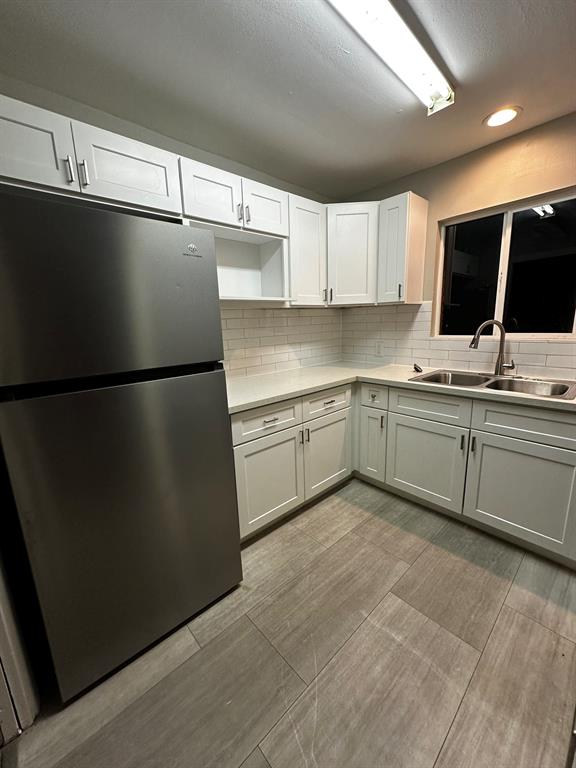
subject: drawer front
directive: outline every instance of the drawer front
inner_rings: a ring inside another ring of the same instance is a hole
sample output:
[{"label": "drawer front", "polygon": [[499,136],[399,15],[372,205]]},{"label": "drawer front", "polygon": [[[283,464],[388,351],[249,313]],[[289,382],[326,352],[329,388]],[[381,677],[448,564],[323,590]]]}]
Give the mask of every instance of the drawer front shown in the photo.
[{"label": "drawer front", "polygon": [[328,414],[334,411],[345,408],[350,406],[351,398],[351,385],[325,390],[303,398],[302,402],[303,406],[302,416],[304,421]]},{"label": "drawer front", "polygon": [[361,405],[387,410],[389,402],[389,391],[387,387],[365,383],[362,383],[360,391]]},{"label": "drawer front", "polygon": [[469,427],[471,422],[472,406],[472,401],[466,398],[444,395],[422,391],[415,391],[411,389],[391,389],[389,395],[389,410],[397,413],[431,420],[437,422]]},{"label": "drawer front", "polygon": [[296,398],[234,414],[231,416],[233,444],[238,445],[279,431],[302,423],[302,399]]},{"label": "drawer front", "polygon": [[576,413],[529,407],[503,403],[475,401],[473,409],[472,422],[473,428],[483,431],[569,449],[576,450]]}]

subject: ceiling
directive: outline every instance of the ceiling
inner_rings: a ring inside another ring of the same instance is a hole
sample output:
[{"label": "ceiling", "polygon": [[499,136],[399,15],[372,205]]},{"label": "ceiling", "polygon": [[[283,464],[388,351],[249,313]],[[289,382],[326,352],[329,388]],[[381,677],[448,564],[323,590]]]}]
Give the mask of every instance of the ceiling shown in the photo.
[{"label": "ceiling", "polygon": [[[328,197],[340,199],[464,153],[576,110],[576,4],[570,0],[397,0],[397,6],[456,88],[456,105],[428,118],[424,107],[322,0],[0,0],[0,73],[55,92],[211,152],[219,154]],[[521,104],[525,112],[514,123],[492,130],[481,124],[482,118],[500,105]]]}]

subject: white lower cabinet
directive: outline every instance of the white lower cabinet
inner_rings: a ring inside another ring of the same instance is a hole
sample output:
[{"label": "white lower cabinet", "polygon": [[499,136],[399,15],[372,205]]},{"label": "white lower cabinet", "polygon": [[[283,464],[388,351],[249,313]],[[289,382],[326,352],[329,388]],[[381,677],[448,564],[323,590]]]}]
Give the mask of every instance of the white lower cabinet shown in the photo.
[{"label": "white lower cabinet", "polygon": [[241,536],[244,537],[261,528],[304,502],[304,451],[302,426],[298,426],[238,446],[234,449],[237,490]]},{"label": "white lower cabinet", "polygon": [[359,455],[358,471],[366,476],[382,482],[385,482],[386,440],[388,413],[376,408],[360,406]]},{"label": "white lower cabinet", "polygon": [[466,461],[469,433],[469,429],[389,412],[388,417],[386,471],[386,483],[394,487],[455,512],[461,512],[462,508],[466,470]]},{"label": "white lower cabinet", "polygon": [[326,490],[351,474],[351,409],[347,408],[329,415],[318,418],[304,424],[305,434],[304,452],[305,460],[305,488],[306,500]]},{"label": "white lower cabinet", "polygon": [[238,445],[234,448],[237,492],[241,536],[246,537],[344,479],[352,473],[351,456],[351,409],[347,408],[288,429]]},{"label": "white lower cabinet", "polygon": [[576,451],[568,450],[519,439],[472,430],[464,508],[464,515],[511,534],[526,541],[571,558],[576,558]]}]

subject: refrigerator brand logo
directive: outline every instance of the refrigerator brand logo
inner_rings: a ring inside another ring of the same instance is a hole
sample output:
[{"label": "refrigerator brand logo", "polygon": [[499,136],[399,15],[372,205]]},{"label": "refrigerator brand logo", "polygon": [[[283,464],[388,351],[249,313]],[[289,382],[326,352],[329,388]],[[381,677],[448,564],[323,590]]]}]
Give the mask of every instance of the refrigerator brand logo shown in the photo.
[{"label": "refrigerator brand logo", "polygon": [[191,243],[187,245],[187,253],[195,256],[200,256],[200,254],[198,248],[194,243]]}]

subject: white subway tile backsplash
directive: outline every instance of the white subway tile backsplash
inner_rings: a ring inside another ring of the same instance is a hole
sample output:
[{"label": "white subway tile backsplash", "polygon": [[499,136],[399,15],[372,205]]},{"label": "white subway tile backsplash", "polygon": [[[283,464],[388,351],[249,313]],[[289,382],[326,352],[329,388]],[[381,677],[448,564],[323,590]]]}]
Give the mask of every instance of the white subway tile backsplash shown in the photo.
[{"label": "white subway tile backsplash", "polygon": [[[343,359],[360,363],[407,364],[418,363],[423,366],[492,372],[499,344],[498,339],[482,337],[478,350],[469,349],[469,339],[431,337],[431,301],[419,306],[402,306],[290,309],[239,308],[221,310],[225,356],[225,367],[229,376],[246,376],[313,365],[326,364]],[[568,340],[537,340],[531,341],[508,340],[506,344],[506,359],[514,358],[517,365],[516,373],[527,376],[547,376],[553,378],[576,378],[576,342]]]},{"label": "white subway tile backsplash", "polygon": [[224,364],[228,376],[248,376],[331,362],[342,358],[342,310],[333,308],[287,309],[276,309],[252,307],[244,309],[221,309],[224,346]]},{"label": "white subway tile backsplash", "polygon": [[[478,350],[469,349],[469,339],[431,337],[431,302],[425,302],[420,307],[400,306],[344,308],[342,312],[342,354],[344,359],[371,362],[418,363],[424,366],[493,372],[500,339],[482,337]],[[507,359],[513,356],[517,364],[517,373],[528,376],[544,376],[560,378],[576,378],[576,342],[568,340],[541,340],[527,341],[507,340],[505,351]],[[378,342],[375,355],[366,348],[375,338]]]}]

